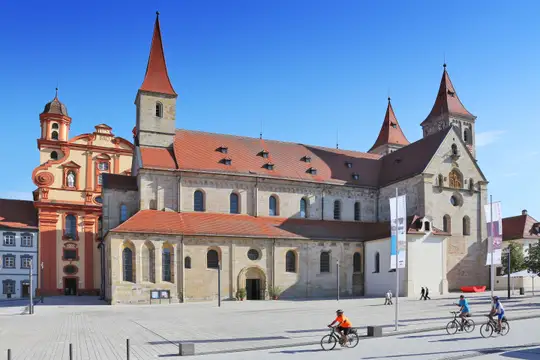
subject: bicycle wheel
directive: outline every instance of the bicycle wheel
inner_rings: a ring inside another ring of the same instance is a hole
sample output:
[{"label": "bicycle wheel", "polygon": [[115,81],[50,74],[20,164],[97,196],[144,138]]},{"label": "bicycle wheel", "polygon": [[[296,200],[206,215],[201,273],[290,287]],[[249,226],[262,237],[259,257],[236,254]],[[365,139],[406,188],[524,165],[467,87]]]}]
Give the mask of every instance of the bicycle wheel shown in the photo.
[{"label": "bicycle wheel", "polygon": [[455,334],[458,330],[459,326],[456,321],[451,321],[447,324],[446,329],[447,333],[450,335],[451,335]]},{"label": "bicycle wheel", "polygon": [[503,336],[507,335],[510,329],[509,323],[507,321],[503,321],[501,324],[501,330],[500,334]]},{"label": "bicycle wheel", "polygon": [[331,335],[325,335],[321,340],[321,345],[322,349],[326,351],[333,350],[335,347],[337,343],[337,341],[335,337]]},{"label": "bicycle wheel", "polygon": [[353,348],[357,346],[359,342],[359,337],[356,332],[352,332],[347,335],[347,342],[346,346],[350,348]]},{"label": "bicycle wheel", "polygon": [[464,325],[464,330],[468,333],[469,333],[473,332],[475,328],[475,324],[473,320],[471,319],[467,319]]},{"label": "bicycle wheel", "polygon": [[493,329],[494,330],[490,323],[484,323],[480,328],[480,332],[482,336],[482,337],[487,338],[491,337],[493,333]]}]

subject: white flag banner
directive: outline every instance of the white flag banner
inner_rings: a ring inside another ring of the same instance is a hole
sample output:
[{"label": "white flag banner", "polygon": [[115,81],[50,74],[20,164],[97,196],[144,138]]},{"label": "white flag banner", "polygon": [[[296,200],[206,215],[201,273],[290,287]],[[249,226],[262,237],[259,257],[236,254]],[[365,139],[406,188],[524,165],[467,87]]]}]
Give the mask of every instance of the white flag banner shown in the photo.
[{"label": "white flag banner", "polygon": [[406,221],[407,217],[406,210],[406,195],[397,196],[397,203],[395,197],[389,199],[390,204],[391,226],[391,254],[390,269],[396,269],[396,255],[398,262],[398,268],[405,268],[406,264],[406,232],[407,226]]},{"label": "white flag banner", "polygon": [[[493,253],[493,265],[497,265],[501,264],[502,242],[502,217],[501,202],[494,202],[484,206],[488,237],[488,252],[487,256],[486,265],[492,265],[491,260],[491,253]],[[491,213],[494,216],[491,219]]]}]

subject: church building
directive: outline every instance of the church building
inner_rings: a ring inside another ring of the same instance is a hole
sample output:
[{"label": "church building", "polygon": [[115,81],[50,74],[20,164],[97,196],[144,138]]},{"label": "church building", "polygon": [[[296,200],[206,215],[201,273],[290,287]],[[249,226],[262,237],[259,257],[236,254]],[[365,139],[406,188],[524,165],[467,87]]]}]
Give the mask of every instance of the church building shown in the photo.
[{"label": "church building", "polygon": [[418,296],[421,287],[428,287],[431,293],[442,294],[463,286],[488,284],[489,273],[485,265],[487,238],[483,208],[487,200],[487,181],[475,159],[475,117],[461,104],[445,65],[433,108],[421,125],[424,137],[410,144],[403,133],[389,99],[381,130],[369,152],[350,151],[325,147],[177,128],[176,115],[177,95],[168,74],[158,16],[156,20],[145,77],[135,99],[136,117],[134,132],[135,146],[131,176],[107,174],[103,180],[103,228],[105,236],[105,298],[112,303],[149,303],[154,295],[164,293],[174,302],[214,299],[218,296],[218,276],[221,298],[232,299],[245,290],[247,299],[266,299],[278,294],[283,298],[309,298],[334,296],[338,290],[342,296],[381,296],[389,289],[394,289],[396,273],[390,266],[390,200],[398,190],[407,200],[407,250],[406,269],[400,270],[401,296]]},{"label": "church building", "polygon": [[38,213],[39,243],[39,293],[46,295],[94,295],[103,294],[101,274],[102,252],[98,248],[102,241],[101,231],[102,191],[103,174],[108,173],[129,175],[131,171],[132,155],[134,146],[128,141],[112,134],[112,128],[104,124],[97,125],[94,132],[76,136],[70,139],[69,135],[72,119],[68,114],[67,107],[58,99],[58,89],[56,96],[46,105],[40,116],[41,134],[37,141],[41,164],[33,170],[32,179],[37,188],[33,194],[35,207]]}]

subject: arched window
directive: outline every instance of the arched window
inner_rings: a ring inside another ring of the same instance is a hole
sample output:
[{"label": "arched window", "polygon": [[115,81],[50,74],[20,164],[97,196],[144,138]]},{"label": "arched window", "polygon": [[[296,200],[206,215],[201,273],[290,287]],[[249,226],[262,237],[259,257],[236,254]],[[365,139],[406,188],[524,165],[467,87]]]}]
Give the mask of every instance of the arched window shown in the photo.
[{"label": "arched window", "polygon": [[194,211],[197,211],[201,212],[205,211],[204,202],[204,195],[202,191],[198,190],[197,189],[194,193]]},{"label": "arched window", "polygon": [[467,129],[465,129],[463,135],[463,139],[466,144],[469,144],[470,142],[470,137],[469,130]]},{"label": "arched window", "polygon": [[69,171],[67,174],[67,186],[70,188],[74,188],[76,183],[76,176],[74,171]]},{"label": "arched window", "polygon": [[50,155],[50,158],[53,160],[57,160],[58,158],[58,153],[56,151],[52,151]]},{"label": "arched window", "polygon": [[374,273],[379,273],[380,271],[380,253],[378,252],[375,253],[374,266]]},{"label": "arched window", "polygon": [[58,140],[58,131],[52,131],[51,136],[52,139],[54,140]]},{"label": "arched window", "polygon": [[101,215],[98,219],[98,236],[101,237],[103,236],[102,232],[103,226],[103,220]]},{"label": "arched window", "polygon": [[230,196],[230,213],[233,214],[238,214],[240,213],[239,208],[239,198],[238,194],[234,193],[231,193]]},{"label": "arched window", "polygon": [[463,235],[470,235],[470,219],[468,216],[464,216],[462,221],[463,223]]},{"label": "arched window", "polygon": [[134,282],[133,271],[133,251],[129,248],[126,247],[122,252],[122,257],[123,277],[123,281],[132,282]]},{"label": "arched window", "polygon": [[443,231],[449,233],[451,233],[451,219],[449,215],[444,215],[443,220]]},{"label": "arched window", "polygon": [[212,249],[207,251],[207,268],[212,269],[217,269],[219,265],[219,256],[217,251]]},{"label": "arched window", "polygon": [[127,206],[124,204],[123,203],[120,207],[120,222],[122,223],[126,221],[128,217]]},{"label": "arched window", "polygon": [[53,123],[52,125],[52,129],[55,130],[59,129],[59,125],[57,123]]},{"label": "arched window", "polygon": [[361,210],[360,203],[361,202],[355,202],[354,207],[354,220],[356,221],[360,221]]},{"label": "arched window", "polygon": [[452,150],[452,155],[458,155],[458,149],[456,144],[452,144],[451,148]]},{"label": "arched window", "polygon": [[307,211],[307,200],[304,198],[303,197],[300,201],[300,217],[305,218],[309,217],[308,216]]},{"label": "arched window", "polygon": [[65,236],[68,236],[72,238],[72,239],[76,238],[77,233],[77,229],[76,218],[74,215],[70,214],[66,216],[65,221]]},{"label": "arched window", "polygon": [[192,264],[191,263],[191,257],[187,256],[186,258],[185,256],[184,263],[184,268],[187,269],[191,269]]},{"label": "arched window", "polygon": [[362,270],[361,255],[359,252],[355,252],[353,256],[353,272],[361,272]]},{"label": "arched window", "polygon": [[172,251],[171,247],[164,247],[162,251],[162,281],[167,282],[172,282]]},{"label": "arched window", "polygon": [[320,272],[322,273],[326,273],[330,272],[330,253],[326,251],[325,251],[321,253],[320,258]]},{"label": "arched window", "polygon": [[163,107],[161,103],[160,102],[156,102],[155,111],[155,116],[161,118],[163,115]]},{"label": "arched window", "polygon": [[296,255],[294,251],[290,250],[286,253],[286,272],[295,273],[296,273]]},{"label": "arched window", "polygon": [[469,180],[469,188],[472,192],[474,189],[474,184],[475,186],[474,180],[475,179],[471,178]]},{"label": "arched window", "polygon": [[444,178],[442,174],[439,174],[438,177],[438,186],[443,187],[444,185]]},{"label": "arched window", "polygon": [[463,184],[463,180],[461,174],[455,169],[449,173],[449,186],[452,188],[462,188]]},{"label": "arched window", "polygon": [[333,216],[334,220],[340,220],[341,218],[341,203],[339,200],[335,200],[334,203],[334,207],[333,212],[334,212]]},{"label": "arched window", "polygon": [[143,246],[141,250],[142,279],[141,281],[155,283],[155,247],[151,242],[147,241]]},{"label": "arched window", "polygon": [[269,216],[276,216],[278,215],[277,200],[276,196],[272,195],[269,199]]}]

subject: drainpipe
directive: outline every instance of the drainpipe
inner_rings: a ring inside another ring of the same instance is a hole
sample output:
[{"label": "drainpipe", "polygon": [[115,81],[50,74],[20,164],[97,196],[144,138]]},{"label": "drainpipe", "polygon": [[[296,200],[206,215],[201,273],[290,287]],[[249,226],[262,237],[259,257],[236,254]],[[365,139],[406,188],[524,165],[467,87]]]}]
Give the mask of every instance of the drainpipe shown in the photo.
[{"label": "drainpipe", "polygon": [[186,303],[185,284],[185,265],[184,260],[185,262],[184,243],[184,238],[182,234],[180,240],[181,259],[178,260],[181,260],[181,275],[182,273],[181,280],[181,284],[180,288],[182,293],[182,303]]},{"label": "drainpipe", "polygon": [[180,204],[181,198],[181,178],[182,177],[178,176],[177,191],[177,212],[181,212],[181,202]]},{"label": "drainpipe", "polygon": [[276,270],[275,272],[276,266],[276,240],[274,237],[273,242],[273,248],[272,252],[273,252],[272,271],[272,286],[274,289],[276,285],[275,278]]},{"label": "drainpipe", "polygon": [[254,191],[254,216],[257,217],[258,217],[258,177],[256,177],[256,179]]},{"label": "drainpipe", "polygon": [[322,214],[321,219],[324,220],[324,199],[325,189],[324,184],[322,188],[321,204]]}]

